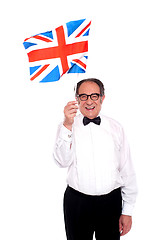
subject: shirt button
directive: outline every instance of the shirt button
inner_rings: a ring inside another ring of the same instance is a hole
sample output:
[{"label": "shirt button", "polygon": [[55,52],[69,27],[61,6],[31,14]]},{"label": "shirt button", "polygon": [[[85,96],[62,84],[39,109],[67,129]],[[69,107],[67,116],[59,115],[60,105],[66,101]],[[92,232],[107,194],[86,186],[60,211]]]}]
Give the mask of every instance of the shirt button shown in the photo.
[{"label": "shirt button", "polygon": [[72,135],[68,135],[68,138],[71,138]]}]

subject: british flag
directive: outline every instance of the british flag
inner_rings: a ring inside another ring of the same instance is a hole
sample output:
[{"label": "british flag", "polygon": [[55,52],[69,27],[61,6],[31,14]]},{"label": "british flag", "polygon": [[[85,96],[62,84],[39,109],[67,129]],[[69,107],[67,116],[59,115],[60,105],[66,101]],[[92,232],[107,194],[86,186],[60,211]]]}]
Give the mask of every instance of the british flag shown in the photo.
[{"label": "british flag", "polygon": [[84,73],[86,70],[86,65],[88,57],[88,40],[91,22],[85,19],[80,19],[82,20],[72,21],[60,26],[53,30],[38,34],[29,38],[25,39],[23,44],[27,53],[29,61],[30,73],[30,79],[31,81],[35,80],[41,82],[49,82],[58,81],[63,74],[68,73]]}]

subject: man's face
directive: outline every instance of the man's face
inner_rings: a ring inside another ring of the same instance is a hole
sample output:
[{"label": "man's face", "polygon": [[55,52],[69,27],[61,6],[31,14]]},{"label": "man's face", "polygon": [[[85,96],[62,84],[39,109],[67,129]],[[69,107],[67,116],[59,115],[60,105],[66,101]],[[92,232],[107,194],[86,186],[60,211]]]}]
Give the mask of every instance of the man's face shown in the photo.
[{"label": "man's face", "polygon": [[[92,100],[89,96],[88,99],[85,101],[81,101],[78,97],[78,103],[80,112],[85,116],[91,119],[92,119],[98,116],[99,112],[100,112],[102,103],[105,97],[106,96],[99,96],[98,100]],[[90,94],[96,93],[100,94],[100,89],[98,85],[96,83],[92,82],[83,82],[79,88],[78,95],[83,94],[92,95]]]}]

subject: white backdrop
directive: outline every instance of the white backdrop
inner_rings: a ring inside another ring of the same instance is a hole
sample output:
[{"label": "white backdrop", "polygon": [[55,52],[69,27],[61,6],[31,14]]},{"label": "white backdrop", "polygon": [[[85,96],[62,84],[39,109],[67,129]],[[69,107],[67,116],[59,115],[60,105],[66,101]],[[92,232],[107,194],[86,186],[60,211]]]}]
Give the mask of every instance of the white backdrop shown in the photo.
[{"label": "white backdrop", "polygon": [[102,108],[103,113],[119,121],[123,126],[127,134],[130,144],[138,179],[139,193],[133,217],[133,227],[131,232],[121,239],[137,240],[146,239],[164,239],[167,227],[167,222],[164,217],[168,214],[166,198],[167,180],[167,167],[168,155],[167,151],[168,121],[167,106],[168,98],[167,91],[168,69],[168,35],[167,31],[168,19],[168,8],[166,0],[144,0],[138,1],[132,0],[121,0],[117,1],[109,0],[100,1],[94,0],[77,1],[73,0],[69,1],[64,0],[58,1],[14,1],[2,1],[0,8],[1,35],[0,54],[1,61],[0,102],[0,136],[1,140],[0,165],[0,239],[5,240],[13,239],[22,240],[44,240],[65,239],[64,224],[62,208],[62,199],[66,184],[66,169],[59,169],[54,162],[52,154],[57,125],[63,119],[63,109],[68,100],[74,100],[73,83],[78,80],[76,75],[64,76],[59,82],[43,84],[30,82],[29,77],[28,60],[22,43],[24,39],[38,33],[47,31],[69,21],[84,18],[92,19],[89,44],[89,57],[87,74],[79,75],[81,79],[85,77],[96,77],[101,79],[104,83],[106,91],[106,98]]}]

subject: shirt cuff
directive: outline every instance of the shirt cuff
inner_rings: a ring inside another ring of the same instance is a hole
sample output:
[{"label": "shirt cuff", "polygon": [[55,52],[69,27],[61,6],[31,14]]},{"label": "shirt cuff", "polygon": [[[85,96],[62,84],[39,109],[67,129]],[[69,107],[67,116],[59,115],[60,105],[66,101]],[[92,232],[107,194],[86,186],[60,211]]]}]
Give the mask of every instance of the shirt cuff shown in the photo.
[{"label": "shirt cuff", "polygon": [[60,135],[59,133],[60,138],[67,142],[72,142],[72,132],[63,125],[62,126],[60,130]]},{"label": "shirt cuff", "polygon": [[123,202],[122,215],[132,216],[133,213],[134,205],[128,204],[127,202]]}]

